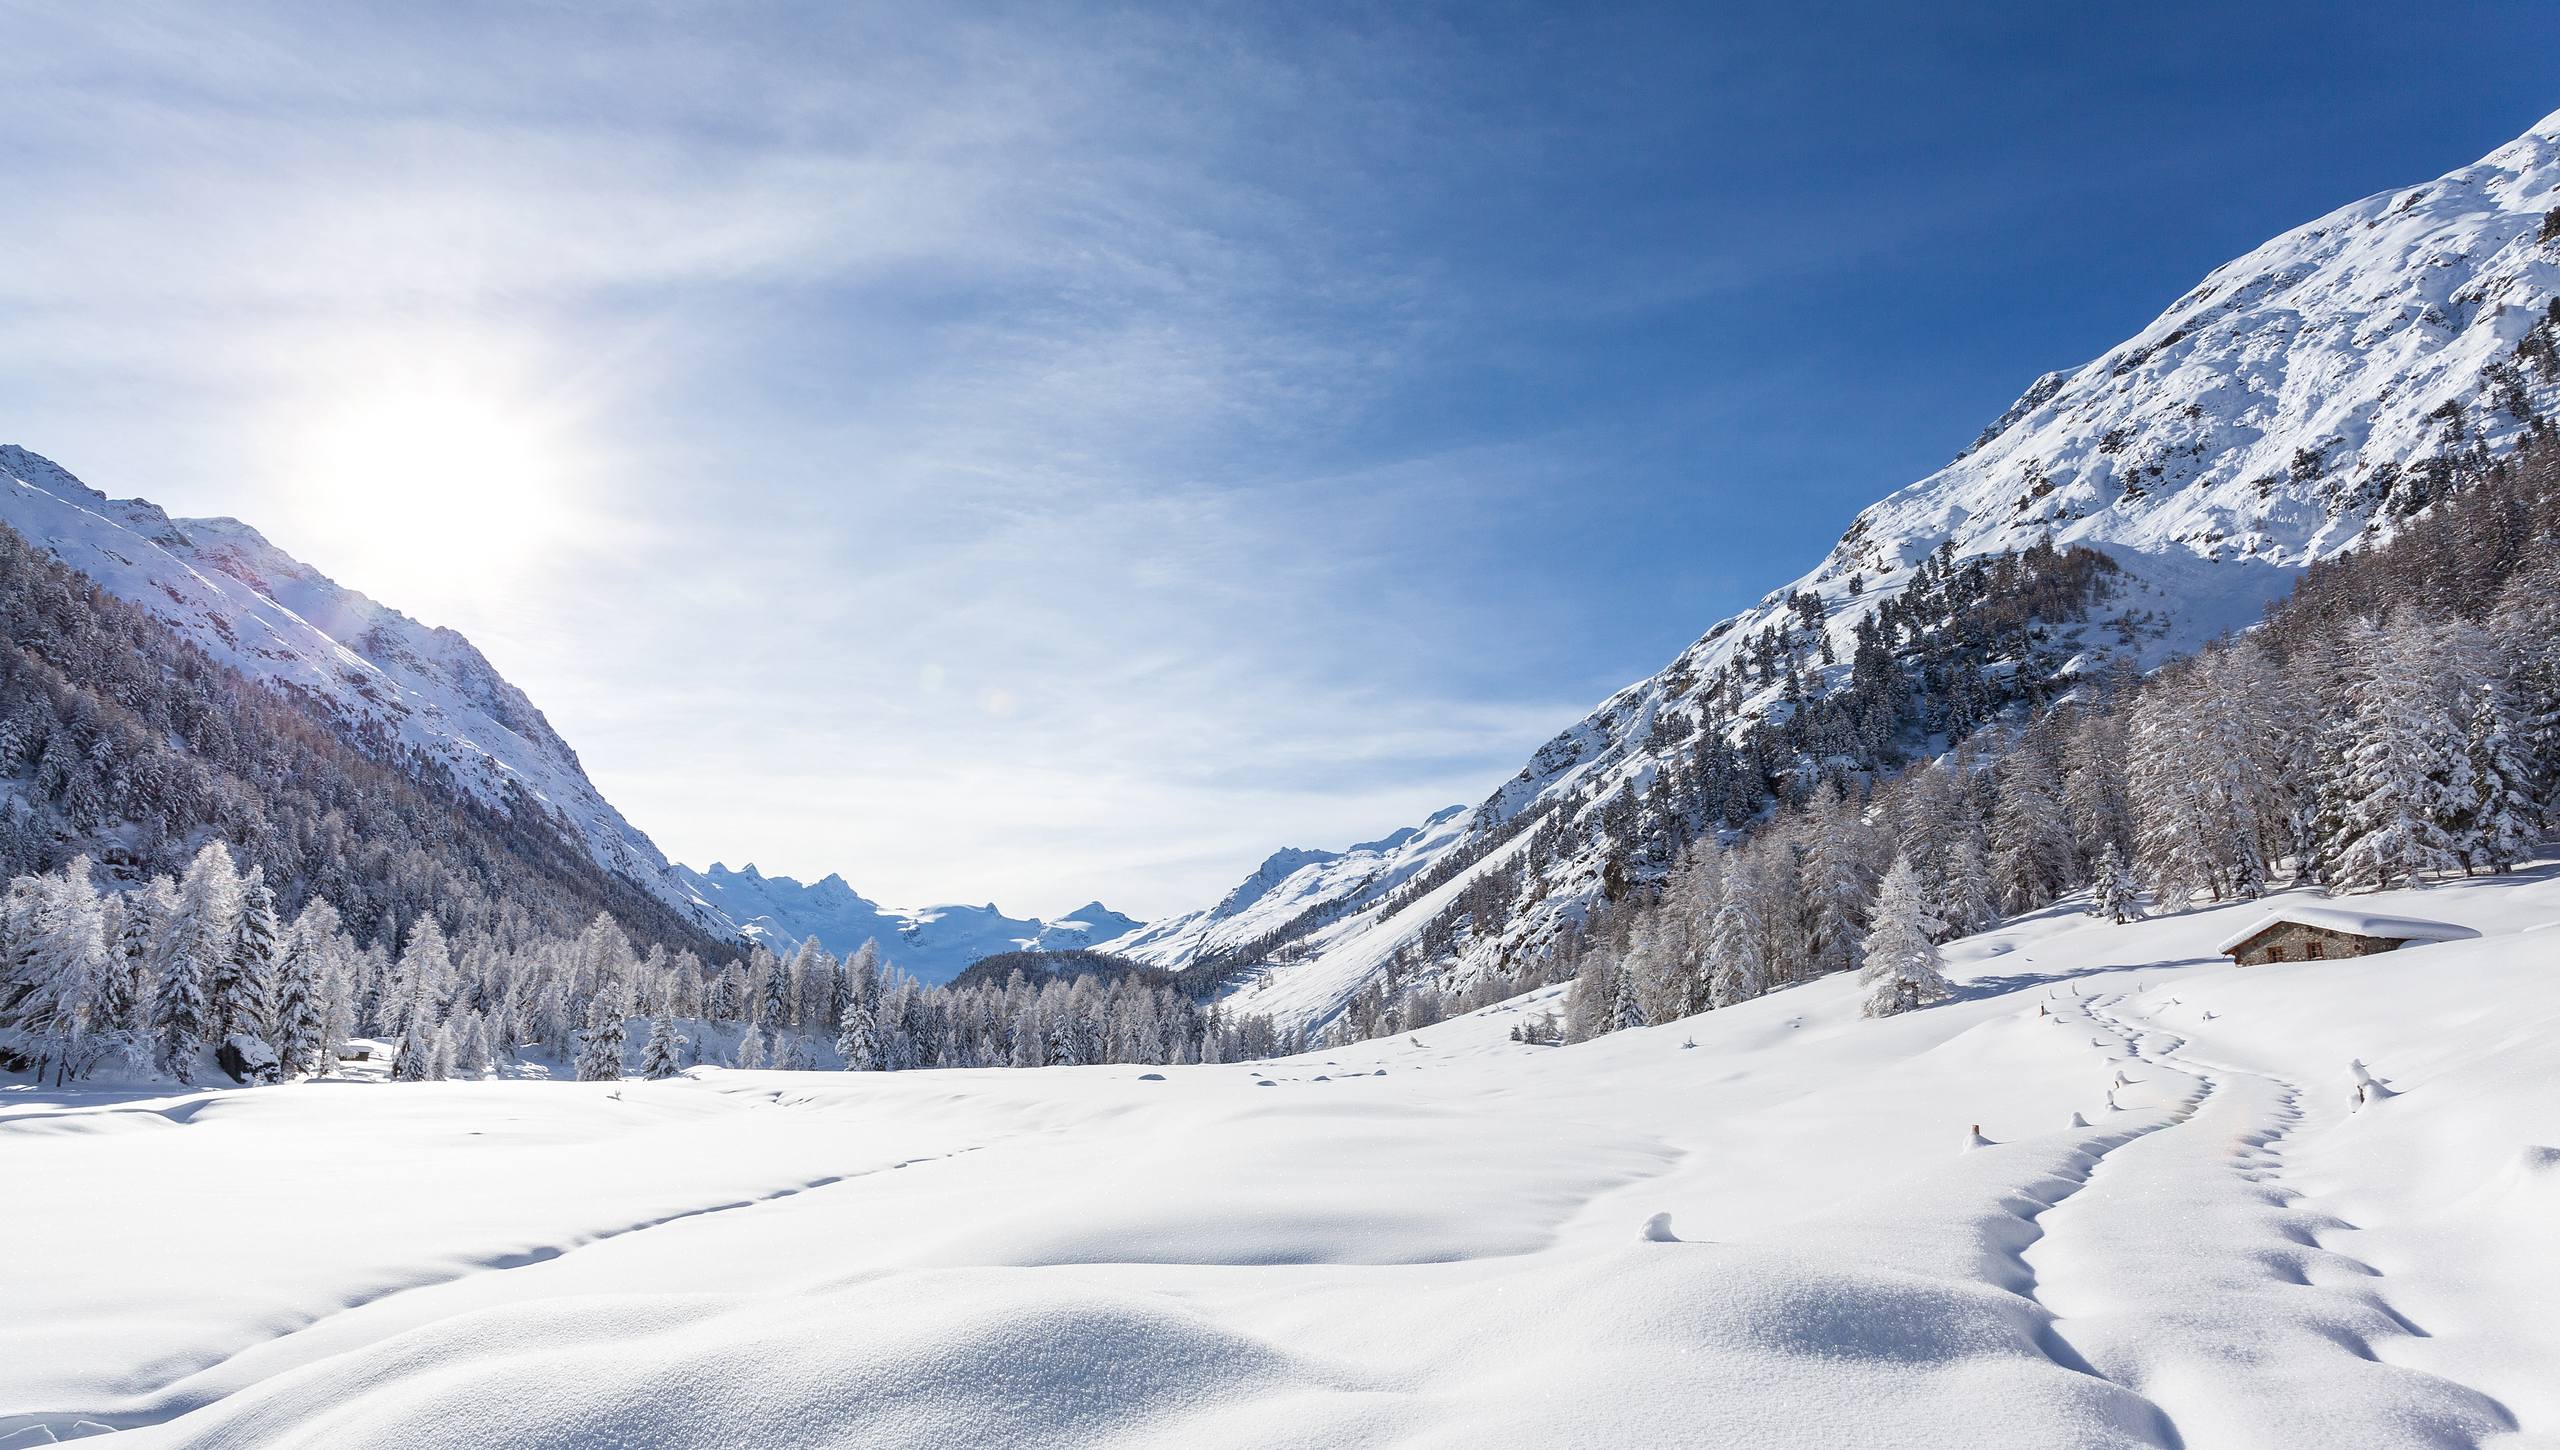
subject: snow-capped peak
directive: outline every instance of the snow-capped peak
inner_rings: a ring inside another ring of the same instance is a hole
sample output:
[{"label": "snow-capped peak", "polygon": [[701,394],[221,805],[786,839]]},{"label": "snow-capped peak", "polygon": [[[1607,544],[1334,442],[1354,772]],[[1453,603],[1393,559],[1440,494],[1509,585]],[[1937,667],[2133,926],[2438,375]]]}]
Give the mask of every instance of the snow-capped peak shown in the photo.
[{"label": "snow-capped peak", "polygon": [[[2091,548],[2117,566],[2103,616],[2088,622],[2090,665],[2107,649],[2147,666],[2254,622],[2307,565],[2377,536],[2449,488],[2456,461],[2512,447],[2533,415],[2560,412],[2560,310],[2560,112],[2477,162],[2430,182],[2375,194],[2297,228],[2218,268],[2129,339],[2084,365],[2044,374],[1955,461],[1868,506],[1811,572],[1708,631],[1660,673],[1623,689],[1552,740],[1452,832],[1416,838],[1411,870],[1474,855],[1469,872],[1505,867],[1504,832],[1532,811],[1556,811],[1582,845],[1543,871],[1504,932],[1467,943],[1461,977],[1594,897],[1612,842],[1593,814],[1624,789],[1649,786],[1699,718],[1707,685],[1772,628],[1817,627],[1845,662],[1859,626],[1905,590],[1923,559],[2018,553],[2042,542]],[[1322,1021],[1432,919],[1433,902],[1405,910],[1339,875],[1322,889],[1288,895],[1298,913],[1338,908],[1340,919],[1301,939],[1253,997],[1254,1010]],[[1214,950],[1200,930],[1165,940],[1159,958],[1176,963]],[[1732,727],[1781,707],[1778,682],[1744,696]],[[1822,670],[1812,688],[1838,684],[1846,663]],[[1161,924],[1151,934],[1215,917],[1214,911]]]}]

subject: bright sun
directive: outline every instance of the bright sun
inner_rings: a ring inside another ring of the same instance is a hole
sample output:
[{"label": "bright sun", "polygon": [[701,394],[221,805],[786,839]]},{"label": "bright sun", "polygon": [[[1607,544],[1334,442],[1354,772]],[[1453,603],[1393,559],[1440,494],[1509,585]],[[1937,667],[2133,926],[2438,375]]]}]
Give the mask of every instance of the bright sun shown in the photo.
[{"label": "bright sun", "polygon": [[511,576],[557,539],[571,520],[574,480],[561,430],[533,408],[515,403],[494,389],[437,381],[372,388],[314,408],[295,462],[296,536],[311,536],[315,565],[392,606],[422,614],[503,588]]}]

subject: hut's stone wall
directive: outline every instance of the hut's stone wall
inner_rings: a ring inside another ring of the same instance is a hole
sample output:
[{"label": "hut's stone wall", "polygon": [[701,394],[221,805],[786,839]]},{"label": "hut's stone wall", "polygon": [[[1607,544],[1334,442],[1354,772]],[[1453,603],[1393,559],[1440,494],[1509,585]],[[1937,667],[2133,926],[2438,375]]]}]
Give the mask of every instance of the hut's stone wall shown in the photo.
[{"label": "hut's stone wall", "polygon": [[2298,961],[2313,959],[2310,948],[2316,943],[2323,959],[2348,958],[2390,951],[2403,944],[2397,939],[2365,936],[2294,922],[2281,922],[2248,941],[2232,955],[2239,966],[2257,965],[2277,961]]}]

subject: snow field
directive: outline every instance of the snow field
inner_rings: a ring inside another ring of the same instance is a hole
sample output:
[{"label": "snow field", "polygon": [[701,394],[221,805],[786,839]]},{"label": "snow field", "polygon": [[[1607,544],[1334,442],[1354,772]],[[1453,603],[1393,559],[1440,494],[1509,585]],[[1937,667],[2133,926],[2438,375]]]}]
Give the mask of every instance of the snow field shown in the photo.
[{"label": "snow field", "polygon": [[[1266,1064],[846,1075],[707,1071],[669,1082],[300,1085],[136,1101],[0,1091],[0,1150],[28,1253],[0,1274],[0,1445],[111,1424],[137,1445],[1127,1445],[2524,1446],[2560,1443],[2560,1332],[2545,1311],[2560,1283],[2548,1236],[2560,1193],[2560,938],[2560,879],[2540,872],[2373,899],[2375,908],[2460,922],[2483,936],[2379,957],[2234,969],[2209,951],[2264,903],[2121,926],[2048,910],[1950,948],[1957,1001],[1883,1022],[1856,1017],[1854,981],[1832,978],[1700,1017],[1557,1049],[1508,1042],[1509,1027],[1552,1006],[1552,989],[1406,1037]],[[2351,1060],[2396,1093],[2355,1109]]]}]

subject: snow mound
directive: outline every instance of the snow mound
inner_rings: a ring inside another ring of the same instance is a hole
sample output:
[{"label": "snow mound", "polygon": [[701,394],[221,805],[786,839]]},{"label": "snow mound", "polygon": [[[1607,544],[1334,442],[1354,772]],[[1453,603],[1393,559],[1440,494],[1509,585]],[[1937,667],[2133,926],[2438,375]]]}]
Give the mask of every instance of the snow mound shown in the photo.
[{"label": "snow mound", "polygon": [[1027,1277],[959,1271],[915,1274],[793,1297],[597,1295],[462,1316],[279,1379],[194,1422],[167,1443],[195,1447],[321,1447],[352,1444],[702,1447],[906,1447],[1260,1443],[1254,1407],[1352,1386],[1351,1376],[1314,1367],[1276,1347],[1220,1327],[1163,1299]]}]

